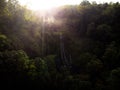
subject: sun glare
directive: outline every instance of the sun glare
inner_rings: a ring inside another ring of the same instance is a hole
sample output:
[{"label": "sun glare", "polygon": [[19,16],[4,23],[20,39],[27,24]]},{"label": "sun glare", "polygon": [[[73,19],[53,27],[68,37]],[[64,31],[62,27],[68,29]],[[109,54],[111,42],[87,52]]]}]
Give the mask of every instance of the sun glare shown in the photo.
[{"label": "sun glare", "polygon": [[[37,13],[40,15],[43,15],[41,16],[45,18],[43,18],[44,20],[43,21],[47,23],[55,23],[55,21],[56,21],[54,17],[48,14],[45,13],[48,12],[46,13],[50,12],[48,13],[54,13],[54,11],[50,10],[56,7],[62,6],[65,5],[79,5],[81,1],[84,1],[82,0],[18,0],[20,4],[24,6],[24,5],[28,8],[34,11],[39,11],[40,13],[41,14]],[[95,0],[97,2],[98,3],[103,2],[106,0]],[[119,0],[107,0],[107,2],[114,1],[114,2]],[[87,0],[91,2],[94,1],[94,0],[89,0]]]},{"label": "sun glare", "polygon": [[29,7],[34,10],[35,10],[39,9],[44,10],[50,9],[57,6],[59,5],[55,2],[55,0],[52,1],[48,0],[35,0],[37,1],[33,0],[29,0],[31,1]]},{"label": "sun glare", "polygon": [[[81,1],[84,1],[82,0],[18,0],[22,5],[26,5],[27,7],[33,10],[46,10],[56,7],[64,5],[71,5],[80,4]],[[105,0],[107,1],[103,0],[87,0],[91,2],[94,1],[96,1],[97,3],[108,2],[112,2],[110,1],[115,2],[120,1],[118,0]]]},{"label": "sun glare", "polygon": [[[69,4],[79,4],[80,0],[19,0],[19,2],[23,5],[25,5],[29,8],[33,10],[45,10],[52,9],[52,8],[64,5]],[[76,3],[76,1],[77,1],[77,2]]]}]

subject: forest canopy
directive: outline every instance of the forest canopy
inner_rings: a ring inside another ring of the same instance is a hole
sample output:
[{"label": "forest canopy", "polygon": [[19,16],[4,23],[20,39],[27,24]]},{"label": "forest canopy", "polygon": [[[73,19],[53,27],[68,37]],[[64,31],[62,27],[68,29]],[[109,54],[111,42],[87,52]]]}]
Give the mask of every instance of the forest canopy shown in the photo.
[{"label": "forest canopy", "polygon": [[43,12],[33,11],[29,9],[24,6],[21,6],[17,0],[0,0],[0,78],[1,88],[12,88],[19,89],[17,88],[25,89],[23,88],[29,89],[33,88],[34,89],[55,89],[62,90],[60,89],[75,90],[119,90],[120,80],[120,17],[120,2],[112,3],[102,3],[97,4],[96,2],[91,2],[84,0],[78,5],[67,5],[61,6],[50,11]]}]

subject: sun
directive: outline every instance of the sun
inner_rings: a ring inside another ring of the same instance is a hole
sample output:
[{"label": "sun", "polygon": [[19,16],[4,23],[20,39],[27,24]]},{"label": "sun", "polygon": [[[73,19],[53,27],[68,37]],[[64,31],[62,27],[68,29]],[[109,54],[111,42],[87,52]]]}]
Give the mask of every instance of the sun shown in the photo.
[{"label": "sun", "polygon": [[20,5],[25,5],[29,8],[33,10],[46,10],[50,9],[64,5],[68,5],[79,4],[80,0],[17,0],[22,4]]}]

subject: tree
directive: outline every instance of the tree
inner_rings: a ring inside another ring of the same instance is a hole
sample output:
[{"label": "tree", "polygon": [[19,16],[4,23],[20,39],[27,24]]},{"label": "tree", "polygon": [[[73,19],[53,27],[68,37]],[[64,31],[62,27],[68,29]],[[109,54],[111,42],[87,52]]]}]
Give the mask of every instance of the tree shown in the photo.
[{"label": "tree", "polygon": [[27,55],[24,51],[20,50],[16,51],[15,50],[9,51],[5,50],[7,51],[0,52],[0,74],[1,72],[0,76],[1,82],[3,86],[6,85],[7,87],[11,86],[11,89],[14,84],[16,86],[12,88],[14,88],[20,85],[22,86],[20,87],[24,86],[25,83],[27,83],[28,76],[27,75],[28,67],[29,63],[29,59]]},{"label": "tree", "polygon": [[111,42],[110,46],[109,44],[108,47],[106,49],[104,54],[102,58],[103,58],[103,61],[108,69],[110,69],[110,70],[118,67],[120,63],[119,59],[120,57],[120,52],[118,48],[116,47],[116,43],[115,42]]},{"label": "tree", "polygon": [[95,24],[96,23],[90,23],[87,28],[87,36],[92,37],[94,38],[96,29]]},{"label": "tree", "polygon": [[91,5],[89,4],[91,3],[87,0],[83,0],[80,4],[80,5],[85,6]]},{"label": "tree", "polygon": [[5,35],[0,34],[0,51],[4,51],[10,49],[11,45],[10,46],[10,41],[8,39]]},{"label": "tree", "polygon": [[6,5],[6,0],[1,0],[0,3],[0,17],[5,14],[2,13],[4,13]]},{"label": "tree", "polygon": [[97,59],[99,58],[93,57],[87,64],[87,69],[89,73],[90,77],[91,78],[89,78],[92,84],[92,86],[94,89],[97,85],[97,80],[101,79],[101,74],[103,67],[103,62],[102,64],[101,60]]},{"label": "tree", "polygon": [[96,35],[95,39],[105,42],[105,41],[109,42],[111,40],[110,37],[111,39],[111,34],[112,30],[110,26],[105,24],[101,24],[103,25],[99,25],[96,30]]},{"label": "tree", "polygon": [[120,75],[120,68],[115,68],[117,69],[113,69],[111,72],[108,80],[109,84],[109,89],[112,90],[119,90],[120,89],[119,84],[120,86],[120,77],[119,79]]}]

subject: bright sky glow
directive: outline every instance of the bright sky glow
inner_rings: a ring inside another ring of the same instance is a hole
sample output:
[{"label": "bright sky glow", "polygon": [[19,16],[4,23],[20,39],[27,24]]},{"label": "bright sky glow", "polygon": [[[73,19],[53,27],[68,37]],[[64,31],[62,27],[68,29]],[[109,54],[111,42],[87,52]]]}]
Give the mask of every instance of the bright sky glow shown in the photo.
[{"label": "bright sky glow", "polygon": [[[19,0],[19,2],[23,5],[28,5],[26,6],[33,10],[45,10],[60,6],[65,5],[71,5],[80,4],[81,1],[84,1],[82,0]],[[119,2],[119,0],[87,0],[91,2],[92,1],[96,1],[97,3],[110,2]]]}]

